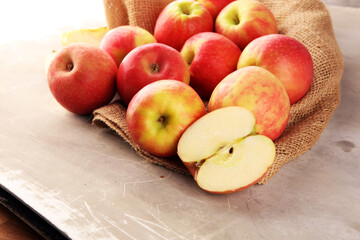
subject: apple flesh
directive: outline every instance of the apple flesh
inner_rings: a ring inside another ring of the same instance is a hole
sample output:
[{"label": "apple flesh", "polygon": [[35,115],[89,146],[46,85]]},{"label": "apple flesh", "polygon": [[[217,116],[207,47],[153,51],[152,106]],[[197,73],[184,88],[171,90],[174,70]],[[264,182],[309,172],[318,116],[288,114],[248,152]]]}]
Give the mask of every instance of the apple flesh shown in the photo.
[{"label": "apple flesh", "polygon": [[311,85],[313,77],[313,63],[311,55],[303,44],[292,37],[280,34],[270,34],[256,39],[245,48],[238,62],[238,69],[247,66],[258,66],[266,69],[272,73],[283,83],[289,97],[291,105],[303,97],[307,92]]},{"label": "apple flesh", "polygon": [[204,33],[199,33],[193,36],[186,41],[181,51],[181,54],[190,67],[189,69],[190,73],[190,84],[198,93],[202,98],[208,100],[212,92],[218,83],[225,77],[232,72],[236,70],[241,51],[231,40],[217,33],[211,32],[202,32]]},{"label": "apple flesh", "polygon": [[100,48],[109,54],[114,60],[118,67],[123,59],[130,51],[139,46],[150,43],[155,43],[156,41],[154,37],[151,33],[144,29],[140,27],[136,26],[124,25],[125,26],[120,26],[113,29],[106,33],[102,40],[100,44]]},{"label": "apple flesh", "polygon": [[209,32],[213,31],[213,19],[210,13],[199,3],[192,0],[177,0],[169,4],[163,9],[158,17],[155,25],[154,34],[155,38],[159,43],[163,43],[172,47],[180,51],[182,47],[186,40],[197,33],[202,32]]},{"label": "apple flesh", "polygon": [[235,43],[241,48],[239,49],[244,49],[251,41],[261,36],[269,34],[273,34],[278,32],[276,21],[274,16],[270,10],[263,4],[255,0],[242,0],[240,1],[234,1],[230,3],[225,7],[221,11],[218,16],[215,23],[215,31],[227,37]]},{"label": "apple flesh", "polygon": [[148,84],[159,80],[168,79],[177,80],[189,84],[190,78],[189,70],[187,64],[178,51],[164,44],[158,43],[152,43],[140,46],[131,51],[123,60],[119,67],[117,77],[117,87],[120,99],[123,103],[127,105],[135,94],[142,88]]},{"label": "apple flesh", "polygon": [[283,84],[271,73],[265,69],[255,66],[249,66],[247,67],[241,68],[230,74],[220,82],[214,90],[210,98],[208,107],[210,112],[223,107],[232,106],[241,106],[251,111],[254,115],[256,119],[256,132],[266,136],[273,140],[277,139],[281,134],[285,128],[289,118],[290,112],[290,102]]},{"label": "apple flesh", "polygon": [[47,72],[47,78],[49,87],[52,94],[59,103],[65,108],[71,112],[78,114],[89,114],[94,110],[107,104],[112,100],[116,92],[116,81],[117,67],[114,61],[108,54],[97,47],[84,43],[74,43],[67,46],[63,47],[53,56]]},{"label": "apple flesh", "polygon": [[234,106],[219,109],[209,113],[197,120],[184,132],[178,143],[178,154],[183,163],[189,170],[200,188],[212,193],[229,193],[242,190],[258,182],[266,173],[272,164],[275,158],[275,146],[271,139],[262,135],[258,135],[254,132],[255,124],[255,117],[250,111],[245,108]]},{"label": "apple flesh", "polygon": [[126,116],[127,124],[130,134],[135,142],[144,150],[154,155],[162,157],[168,157],[176,155],[178,141],[185,130],[195,121],[206,113],[206,110],[203,102],[196,92],[188,85],[182,82],[174,80],[160,80],[147,85],[138,92],[132,99],[128,107]]}]

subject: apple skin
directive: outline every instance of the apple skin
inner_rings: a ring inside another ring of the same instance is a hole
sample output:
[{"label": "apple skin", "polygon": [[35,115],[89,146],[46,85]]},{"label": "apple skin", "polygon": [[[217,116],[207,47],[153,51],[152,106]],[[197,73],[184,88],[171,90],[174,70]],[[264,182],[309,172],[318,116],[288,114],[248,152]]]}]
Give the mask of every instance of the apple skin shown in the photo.
[{"label": "apple skin", "polygon": [[227,5],[231,2],[235,1],[233,0],[195,0],[200,3],[209,11],[213,18],[215,20],[220,11]]},{"label": "apple skin", "polygon": [[158,42],[163,43],[172,47],[180,51],[182,47],[186,40],[197,33],[202,32],[209,32],[213,31],[214,22],[212,17],[210,13],[199,3],[192,0],[177,0],[169,4],[163,9],[158,17],[155,25],[154,34],[155,38]]},{"label": "apple skin", "polygon": [[254,115],[256,119],[256,123],[255,127],[258,134],[265,135],[274,141],[279,137],[285,128],[289,118],[290,112],[290,102],[283,84],[271,73],[263,68],[255,66],[249,66],[247,67],[241,68],[230,74],[220,82],[211,95],[208,108],[210,112],[223,107],[232,106],[241,106],[251,111]]},{"label": "apple skin", "polygon": [[206,110],[203,102],[196,92],[188,85],[182,82],[174,80],[161,80],[156,82],[149,84],[140,90],[132,99],[127,109],[126,117],[128,129],[134,141],[144,150],[154,155],[162,157],[176,156],[178,142],[183,132],[196,120],[206,114]]},{"label": "apple skin", "polygon": [[94,110],[107,104],[112,100],[116,92],[116,80],[117,68],[116,64],[110,56],[105,52],[98,48],[85,43],[75,43],[61,48],[52,59],[47,74],[47,79],[50,90],[55,99],[67,110],[76,114],[89,114]]},{"label": "apple skin", "polygon": [[276,21],[274,16],[270,10],[266,6],[259,2],[255,0],[242,0],[240,1],[233,1],[223,8],[216,19],[215,26],[215,31],[227,37],[238,45],[240,49],[244,49],[251,41],[261,36],[269,34],[274,34],[278,32]]},{"label": "apple skin", "polygon": [[311,55],[302,43],[292,37],[280,34],[270,34],[256,39],[245,48],[238,62],[238,68],[240,68],[253,65],[265,68],[276,76],[284,85],[290,100],[291,104],[295,103],[306,94],[311,85],[313,77],[313,63]]},{"label": "apple skin", "polygon": [[140,46],[131,51],[123,60],[119,67],[117,77],[117,87],[120,98],[123,103],[127,105],[135,94],[142,88],[148,84],[163,79],[168,79],[177,80],[189,84],[190,80],[189,68],[184,60],[178,51],[164,44],[158,43],[152,43]]},{"label": "apple skin", "polygon": [[218,83],[225,77],[232,72],[236,70],[241,51],[231,40],[217,33],[211,32],[202,32],[204,33],[199,33],[193,36],[186,41],[181,51],[181,55],[189,65],[190,77],[190,84],[198,93],[202,98],[208,100],[210,97],[212,92]]},{"label": "apple skin", "polygon": [[102,40],[100,44],[100,48],[108,53],[114,60],[118,67],[123,59],[130,51],[139,46],[150,43],[155,43],[156,41],[153,35],[146,30],[140,27],[136,26],[124,25],[125,26],[120,26],[113,29],[106,33]]}]

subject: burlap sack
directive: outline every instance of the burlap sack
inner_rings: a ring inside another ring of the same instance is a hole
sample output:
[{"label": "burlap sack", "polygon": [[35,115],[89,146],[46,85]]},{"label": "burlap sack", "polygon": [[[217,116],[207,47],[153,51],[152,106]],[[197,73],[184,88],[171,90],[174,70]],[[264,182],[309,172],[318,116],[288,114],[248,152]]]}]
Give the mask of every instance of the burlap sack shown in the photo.
[{"label": "burlap sack", "polygon": [[[314,78],[310,90],[301,100],[291,106],[290,118],[287,127],[279,139],[275,141],[276,149],[276,159],[270,170],[258,184],[264,184],[286,163],[300,156],[310,149],[317,141],[340,102],[340,82],[343,70],[343,59],[335,38],[329,13],[323,3],[319,0],[261,0],[273,13],[277,21],[279,32],[295,38],[302,42],[308,49],[314,61]],[[161,10],[171,0],[103,0],[109,28],[127,24],[140,26],[153,33],[155,21]],[[118,101],[112,104],[96,110],[94,114],[93,124],[97,126],[108,127],[114,130],[132,146],[139,155],[152,162],[185,174],[190,174],[178,158],[166,159],[153,156],[142,150],[130,137],[125,120],[126,110]]]}]

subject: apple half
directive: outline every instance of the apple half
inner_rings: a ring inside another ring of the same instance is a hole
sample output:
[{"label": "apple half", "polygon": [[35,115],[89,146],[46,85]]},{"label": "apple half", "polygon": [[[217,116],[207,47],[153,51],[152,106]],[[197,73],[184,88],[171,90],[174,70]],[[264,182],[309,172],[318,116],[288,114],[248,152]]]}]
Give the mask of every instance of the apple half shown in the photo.
[{"label": "apple half", "polygon": [[275,145],[271,139],[263,135],[256,134],[255,129],[255,117],[250,111],[242,107],[234,106],[229,107],[220,108],[205,115],[193,123],[183,134],[178,143],[178,154],[183,163],[189,170],[200,188],[212,193],[230,193],[245,189],[259,181],[267,173],[275,158]]}]

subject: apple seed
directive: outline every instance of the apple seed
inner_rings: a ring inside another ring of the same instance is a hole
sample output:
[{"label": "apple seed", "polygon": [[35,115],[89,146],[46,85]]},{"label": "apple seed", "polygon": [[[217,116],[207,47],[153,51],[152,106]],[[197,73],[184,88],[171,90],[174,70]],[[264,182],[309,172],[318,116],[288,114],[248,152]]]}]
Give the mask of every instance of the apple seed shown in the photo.
[{"label": "apple seed", "polygon": [[232,146],[229,150],[229,154],[232,154],[233,152],[233,148]]}]

